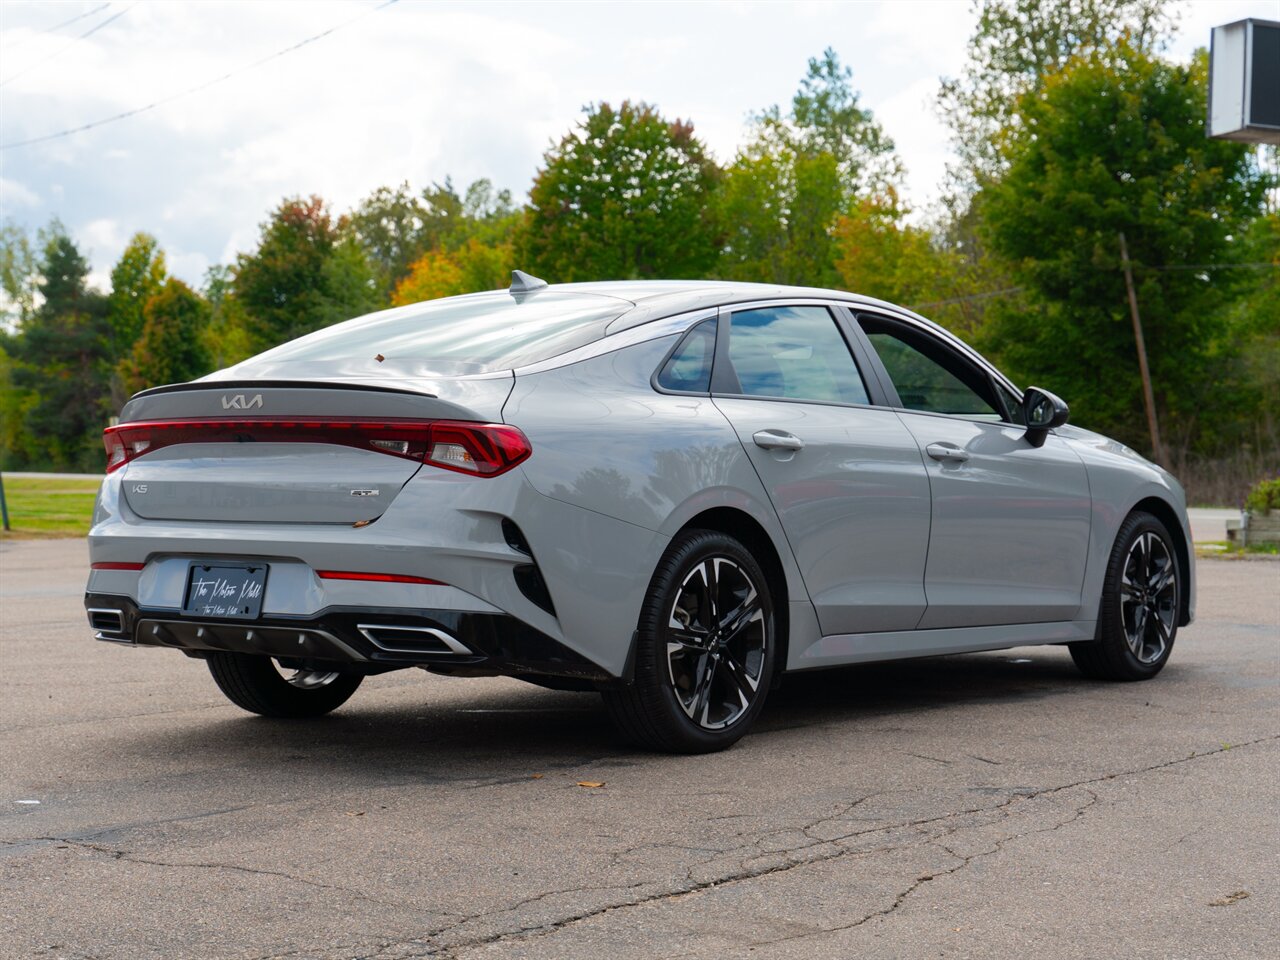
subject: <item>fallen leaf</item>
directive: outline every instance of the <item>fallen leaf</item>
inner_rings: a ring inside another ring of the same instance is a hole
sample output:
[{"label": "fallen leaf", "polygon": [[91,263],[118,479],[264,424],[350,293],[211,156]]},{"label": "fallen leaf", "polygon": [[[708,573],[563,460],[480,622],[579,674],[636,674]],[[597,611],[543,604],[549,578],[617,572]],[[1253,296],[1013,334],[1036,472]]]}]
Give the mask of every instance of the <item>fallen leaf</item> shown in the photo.
[{"label": "fallen leaf", "polygon": [[344,815],[355,817],[364,816],[366,811],[347,811]]},{"label": "fallen leaf", "polygon": [[385,356],[379,353],[375,356],[375,360],[380,363],[385,360]]},{"label": "fallen leaf", "polygon": [[1210,907],[1221,907],[1231,905],[1250,897],[1249,891],[1239,890],[1219,899],[1209,902]]},{"label": "fallen leaf", "polygon": [[605,786],[605,782],[589,781],[578,781],[577,786],[585,788],[600,788]]},{"label": "fallen leaf", "polygon": [[539,773],[531,775],[531,778],[536,780],[544,778],[544,774]]}]

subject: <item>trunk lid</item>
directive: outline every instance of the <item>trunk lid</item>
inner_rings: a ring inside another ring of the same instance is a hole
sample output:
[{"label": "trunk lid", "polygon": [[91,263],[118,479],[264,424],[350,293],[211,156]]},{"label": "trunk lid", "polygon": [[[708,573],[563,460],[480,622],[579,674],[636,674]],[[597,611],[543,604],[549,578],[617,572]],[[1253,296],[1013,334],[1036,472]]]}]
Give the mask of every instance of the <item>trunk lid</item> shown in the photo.
[{"label": "trunk lid", "polygon": [[142,518],[155,520],[350,524],[380,517],[410,478],[423,467],[420,450],[431,421],[497,422],[514,379],[509,375],[431,381],[431,392],[372,384],[263,381],[205,381],[148,391],[132,399],[122,411],[118,437],[147,446],[124,466],[122,493],[130,508]]}]

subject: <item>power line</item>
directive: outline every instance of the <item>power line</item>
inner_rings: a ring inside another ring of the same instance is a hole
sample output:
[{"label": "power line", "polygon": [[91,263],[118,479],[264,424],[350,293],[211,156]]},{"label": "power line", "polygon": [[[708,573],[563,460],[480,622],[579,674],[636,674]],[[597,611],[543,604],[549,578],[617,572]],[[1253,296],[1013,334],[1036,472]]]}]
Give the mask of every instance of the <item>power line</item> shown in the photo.
[{"label": "power line", "polygon": [[380,4],[334,26],[269,55],[185,90],[142,106],[62,131],[25,140],[0,144],[0,151],[18,148],[69,136],[144,113],[222,83],[241,73],[254,69],[330,35],[365,17],[382,10],[398,2],[398,0],[387,0]]},{"label": "power line", "polygon": [[910,306],[908,309],[917,312],[938,307],[1015,294],[1023,291],[1025,287],[1011,287],[940,301]]},{"label": "power line", "polygon": [[[102,11],[111,5],[109,1],[89,10],[49,27],[33,32],[30,37],[43,35],[49,33],[55,32],[78,21]],[[22,47],[31,37],[9,46],[9,51]]]},{"label": "power line", "polygon": [[1154,271],[1158,272],[1180,270],[1202,270],[1243,269],[1280,269],[1280,263],[1268,262],[1254,262],[1250,263],[1193,264],[1189,265],[1146,266],[1138,264],[1133,265],[1135,270],[1144,271]]},{"label": "power line", "polygon": [[33,62],[23,69],[0,81],[1,88],[13,80],[24,75],[39,66],[56,58],[72,46],[95,33],[125,14],[138,4],[135,3],[92,27],[84,33],[73,38],[49,56]]},{"label": "power line", "polygon": [[[1280,269],[1280,263],[1266,262],[1249,262],[1245,263],[1187,264],[1160,266],[1145,266],[1133,264],[1134,271],[1161,272],[1179,270],[1190,270],[1205,271],[1235,269]],[[1009,287],[945,300],[908,306],[911,311],[919,312],[935,308],[1020,293],[1025,291],[1026,287]]]}]

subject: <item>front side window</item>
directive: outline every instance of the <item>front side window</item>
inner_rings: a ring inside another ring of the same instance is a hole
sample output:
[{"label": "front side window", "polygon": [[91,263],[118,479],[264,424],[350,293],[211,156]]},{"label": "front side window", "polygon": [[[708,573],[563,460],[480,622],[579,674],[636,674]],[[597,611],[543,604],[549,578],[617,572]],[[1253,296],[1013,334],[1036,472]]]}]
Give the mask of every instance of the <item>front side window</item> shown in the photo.
[{"label": "front side window", "polygon": [[657,377],[657,385],[665,390],[681,392],[709,393],[715,342],[716,321],[712,319],[701,322],[689,331],[663,366]]},{"label": "front side window", "polygon": [[859,315],[858,321],[893,383],[904,409],[998,421],[1004,418],[988,376],[944,343],[915,328],[878,317]]},{"label": "front side window", "polygon": [[735,312],[731,315],[729,338],[729,358],[742,395],[831,403],[869,404],[867,391],[848,347],[828,309],[818,306],[779,306]]}]

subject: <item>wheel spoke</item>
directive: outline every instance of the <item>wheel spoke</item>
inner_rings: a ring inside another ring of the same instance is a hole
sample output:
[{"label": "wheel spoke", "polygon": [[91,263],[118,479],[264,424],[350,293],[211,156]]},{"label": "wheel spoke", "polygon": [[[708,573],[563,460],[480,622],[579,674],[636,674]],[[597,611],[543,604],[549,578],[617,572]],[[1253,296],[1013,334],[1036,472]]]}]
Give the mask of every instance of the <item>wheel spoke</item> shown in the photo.
[{"label": "wheel spoke", "polygon": [[1157,614],[1152,614],[1155,621],[1160,643],[1160,647],[1159,652],[1163,652],[1172,641],[1171,631],[1169,625],[1165,623],[1164,619]]},{"label": "wheel spoke", "polygon": [[758,688],[759,680],[750,678],[743,666],[731,658],[726,658],[723,662],[727,673],[737,689],[745,707],[749,705],[750,700]]},{"label": "wheel spoke", "polygon": [[687,649],[692,651],[705,652],[707,645],[707,634],[694,630],[669,629],[667,633],[669,645],[673,645],[683,649]]},{"label": "wheel spoke", "polygon": [[746,599],[737,607],[723,618],[720,627],[721,635],[727,640],[733,639],[736,635],[762,611],[759,598],[754,589],[751,589]]},{"label": "wheel spoke", "polygon": [[714,658],[709,656],[704,658],[703,670],[699,683],[692,700],[693,710],[689,715],[702,725],[707,727],[710,702],[711,691],[717,668],[718,661]]},{"label": "wheel spoke", "polygon": [[1153,594],[1158,595],[1171,585],[1174,578],[1174,570],[1172,562],[1167,560],[1165,564],[1149,582],[1149,589]]},{"label": "wheel spoke", "polygon": [[719,619],[719,593],[720,589],[719,574],[720,558],[711,558],[703,562],[703,576],[706,587],[707,601],[707,621],[709,627],[715,625]]},{"label": "wheel spoke", "polygon": [[1136,656],[1141,659],[1145,643],[1147,610],[1144,606],[1138,606],[1134,612],[1134,621],[1132,630],[1128,634],[1129,645]]}]

